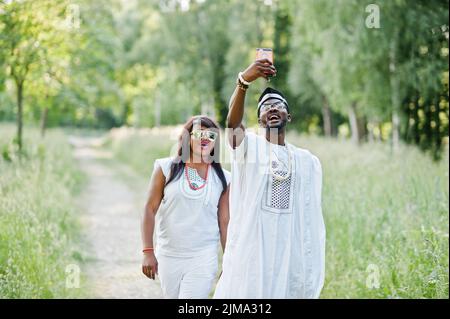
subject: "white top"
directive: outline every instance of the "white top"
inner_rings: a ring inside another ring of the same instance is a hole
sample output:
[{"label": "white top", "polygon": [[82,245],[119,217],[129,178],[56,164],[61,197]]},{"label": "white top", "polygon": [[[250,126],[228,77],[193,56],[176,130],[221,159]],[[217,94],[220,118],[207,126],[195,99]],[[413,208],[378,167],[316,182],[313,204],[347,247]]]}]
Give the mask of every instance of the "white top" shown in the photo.
[{"label": "white top", "polygon": [[[225,253],[223,259],[223,272],[215,291],[214,298],[318,298],[324,282],[325,258],[325,230],[321,206],[322,170],[318,158],[306,150],[295,147],[287,143],[283,146],[271,144],[263,137],[247,131],[244,141],[232,152],[232,173],[230,193],[230,219]],[[291,176],[280,180],[275,178],[273,174],[283,177]],[[273,169],[268,168],[270,163]]]},{"label": "white top", "polygon": [[[191,257],[200,255],[209,251],[217,251],[220,236],[218,222],[218,208],[219,200],[223,190],[222,184],[214,168],[210,165],[206,186],[194,191],[189,185],[184,171],[179,178],[166,185],[163,198],[156,215],[155,243],[156,241],[155,253],[175,257]],[[171,165],[173,158],[163,158],[155,161],[154,170],[160,166],[167,182],[170,176]],[[200,186],[205,182],[193,168],[188,168],[191,183]],[[228,186],[230,179],[230,173],[224,169],[224,173]]]}]

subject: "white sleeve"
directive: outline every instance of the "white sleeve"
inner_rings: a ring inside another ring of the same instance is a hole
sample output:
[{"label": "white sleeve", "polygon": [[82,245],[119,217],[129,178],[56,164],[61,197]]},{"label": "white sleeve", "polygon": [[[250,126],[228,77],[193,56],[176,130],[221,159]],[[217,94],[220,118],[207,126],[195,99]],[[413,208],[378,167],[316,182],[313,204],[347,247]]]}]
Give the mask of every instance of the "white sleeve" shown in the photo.
[{"label": "white sleeve", "polygon": [[155,160],[154,165],[154,172],[157,168],[161,168],[162,172],[166,179],[168,179],[170,175],[172,160],[172,158],[161,158],[163,159],[159,159]]},{"label": "white sleeve", "polygon": [[258,140],[258,136],[255,134],[246,130],[244,138],[240,144],[240,145],[234,148],[230,145],[231,153],[232,157],[232,161],[239,163],[237,164],[242,164],[246,163],[250,160],[257,160],[256,155],[257,146]]},{"label": "white sleeve", "polygon": [[318,298],[322,289],[324,284],[325,272],[325,250],[326,230],[323,217],[322,210],[322,167],[320,161],[317,157],[313,155],[312,158],[312,174],[313,180],[314,202],[315,212],[317,215],[315,216],[317,228],[317,234],[318,232],[320,262],[319,269],[320,272],[319,281],[316,287],[316,290],[314,294],[314,298]]},{"label": "white sleeve", "polygon": [[227,185],[230,185],[231,181],[231,173],[227,170],[223,169],[223,170],[225,177]]}]

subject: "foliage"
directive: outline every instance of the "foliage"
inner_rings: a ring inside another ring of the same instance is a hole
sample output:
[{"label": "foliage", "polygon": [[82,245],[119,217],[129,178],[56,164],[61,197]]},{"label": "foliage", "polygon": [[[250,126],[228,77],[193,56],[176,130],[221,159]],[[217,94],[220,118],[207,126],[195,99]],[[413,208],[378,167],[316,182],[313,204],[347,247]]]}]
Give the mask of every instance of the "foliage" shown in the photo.
[{"label": "foliage", "polygon": [[367,2],[360,0],[333,1],[317,0],[258,0],[252,1],[230,0],[110,0],[0,1],[0,65],[0,119],[10,119],[21,115],[11,109],[16,97],[18,84],[24,81],[24,116],[27,121],[44,121],[50,126],[63,125],[102,128],[130,125],[136,127],[149,127],[178,124],[193,114],[203,113],[215,116],[223,126],[227,112],[228,100],[234,88],[237,73],[253,61],[256,47],[274,47],[278,76],[269,83],[261,80],[253,84],[248,93],[246,109],[248,124],[256,124],[255,103],[260,91],[267,85],[273,85],[286,93],[292,107],[294,129],[298,131],[337,135],[349,124],[353,135],[358,134],[358,140],[391,139],[396,144],[398,135],[405,141],[431,151],[435,158],[441,157],[443,148],[448,142],[448,0],[418,1],[393,0],[379,3],[380,28],[371,28],[366,24],[370,11]]}]

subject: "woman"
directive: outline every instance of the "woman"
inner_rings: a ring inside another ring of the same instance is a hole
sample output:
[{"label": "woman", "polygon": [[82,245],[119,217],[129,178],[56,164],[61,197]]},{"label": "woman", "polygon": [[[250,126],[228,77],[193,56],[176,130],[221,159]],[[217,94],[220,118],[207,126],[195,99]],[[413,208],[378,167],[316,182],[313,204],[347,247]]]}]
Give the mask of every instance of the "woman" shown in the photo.
[{"label": "woman", "polygon": [[[178,153],[176,157],[156,160],[150,184],[150,191],[142,223],[143,254],[144,254],[142,270],[145,275],[153,280],[158,273],[164,298],[207,298],[214,283],[218,267],[217,247],[220,239],[223,250],[225,247],[226,233],[229,217],[228,205],[230,173],[222,168],[219,162],[219,127],[213,120],[205,116],[197,116],[190,119],[185,125],[179,140]],[[152,241],[156,224],[156,248]]]}]

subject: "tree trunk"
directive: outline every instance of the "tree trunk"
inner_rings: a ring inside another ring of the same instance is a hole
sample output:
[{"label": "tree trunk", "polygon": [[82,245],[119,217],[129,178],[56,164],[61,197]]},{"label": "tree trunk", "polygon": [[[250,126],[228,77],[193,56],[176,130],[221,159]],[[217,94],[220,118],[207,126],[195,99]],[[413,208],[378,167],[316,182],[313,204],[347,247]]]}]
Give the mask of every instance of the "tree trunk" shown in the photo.
[{"label": "tree trunk", "polygon": [[419,93],[414,101],[415,106],[413,114],[414,123],[413,130],[413,135],[414,143],[417,145],[419,145],[420,141],[420,120],[419,113],[420,107],[419,100],[420,98]]},{"label": "tree trunk", "polygon": [[378,141],[382,142],[383,140],[383,127],[382,122],[379,122],[378,124],[378,128],[379,132]]},{"label": "tree trunk", "polygon": [[21,82],[16,82],[17,92],[17,105],[18,109],[17,118],[17,143],[19,151],[23,150],[22,149],[22,143],[23,123],[23,92],[24,86],[23,81]]},{"label": "tree trunk", "polygon": [[394,150],[398,150],[399,146],[400,136],[400,106],[399,85],[399,81],[397,71],[397,52],[398,34],[397,29],[392,37],[392,41],[390,45],[390,53],[389,51],[390,59],[390,63],[389,67],[390,71],[391,100],[392,106],[392,146]]},{"label": "tree trunk", "polygon": [[362,141],[365,135],[365,122],[364,118],[362,118],[358,117],[356,110],[356,103],[352,103],[352,104],[349,109],[349,119],[351,131],[351,140],[356,144],[360,144]]},{"label": "tree trunk", "polygon": [[43,138],[45,137],[47,122],[49,108],[47,107],[45,107],[41,115],[41,120],[40,127],[41,137]]},{"label": "tree trunk", "polygon": [[357,121],[355,109],[354,104],[352,104],[348,112],[349,112],[348,117],[349,115],[349,120],[351,132],[351,139],[353,143],[357,144],[359,140],[358,132],[357,127]]},{"label": "tree trunk", "polygon": [[430,98],[425,100],[424,111],[425,115],[424,124],[424,128],[423,128],[425,135],[425,139],[422,141],[421,146],[425,150],[429,144],[430,146],[432,142],[432,126],[431,128],[432,114],[431,109],[433,102],[434,101]]},{"label": "tree trunk", "polygon": [[363,142],[366,138],[367,132],[367,122],[365,117],[358,117],[357,120],[358,126],[358,130],[359,142]]},{"label": "tree trunk", "polygon": [[324,134],[327,137],[331,137],[332,135],[332,126],[331,111],[329,107],[328,101],[325,96],[323,99],[322,113]]},{"label": "tree trunk", "polygon": [[128,115],[129,115],[131,107],[130,108],[130,104],[128,100],[126,100],[124,104],[124,105],[121,116],[121,123],[119,123],[123,126],[126,126],[127,124]]}]

